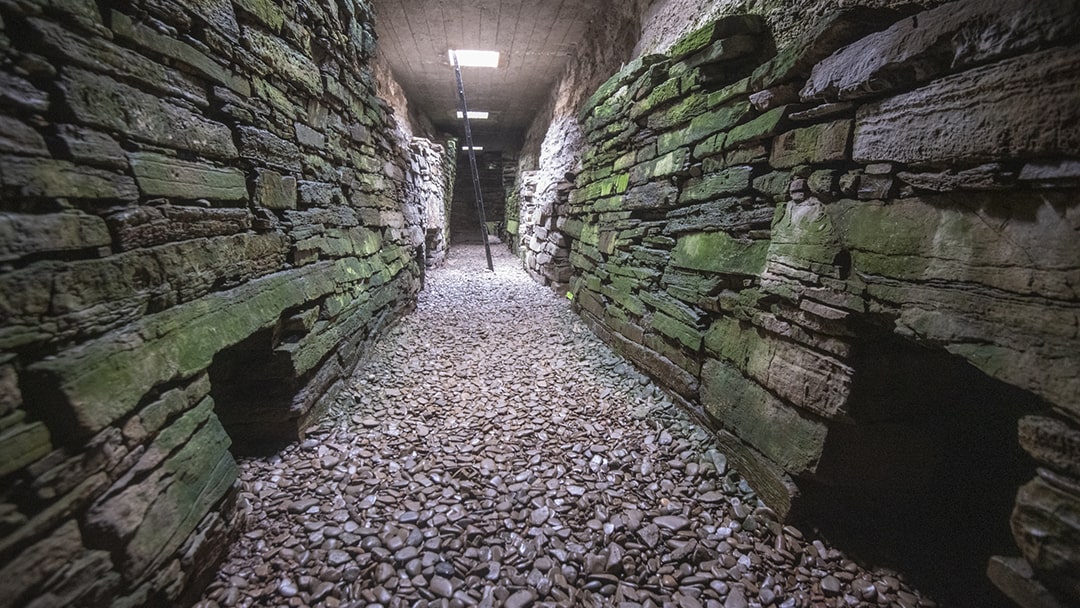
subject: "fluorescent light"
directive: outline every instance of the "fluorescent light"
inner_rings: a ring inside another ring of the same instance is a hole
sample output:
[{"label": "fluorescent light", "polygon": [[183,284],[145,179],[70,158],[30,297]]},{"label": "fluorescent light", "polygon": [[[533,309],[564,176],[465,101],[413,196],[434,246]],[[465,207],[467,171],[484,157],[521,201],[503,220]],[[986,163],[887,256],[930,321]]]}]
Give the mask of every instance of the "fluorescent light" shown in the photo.
[{"label": "fluorescent light", "polygon": [[[472,151],[482,151],[484,150],[483,146],[475,146],[471,148]],[[469,151],[470,149],[468,146],[462,146],[462,151]]]},{"label": "fluorescent light", "polygon": [[499,64],[500,54],[494,51],[470,50],[455,50],[451,49],[448,53],[451,65],[454,64],[455,54],[458,62],[461,67],[482,67],[497,68]]},{"label": "fluorescent light", "polygon": [[[484,120],[489,118],[489,112],[483,111],[469,111],[468,116],[470,120]],[[457,113],[457,118],[463,118],[463,114],[460,110]]]}]

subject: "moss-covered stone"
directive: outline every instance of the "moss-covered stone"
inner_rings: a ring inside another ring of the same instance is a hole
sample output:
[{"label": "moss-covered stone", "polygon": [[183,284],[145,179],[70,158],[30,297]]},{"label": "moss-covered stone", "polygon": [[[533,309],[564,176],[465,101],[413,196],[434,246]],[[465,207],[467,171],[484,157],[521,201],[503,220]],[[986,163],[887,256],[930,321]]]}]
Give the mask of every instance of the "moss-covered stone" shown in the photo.
[{"label": "moss-covered stone", "polygon": [[603,290],[603,294],[636,316],[641,317],[647,312],[644,304],[637,295],[639,285],[637,281],[628,277],[614,276],[609,284],[605,285]]},{"label": "moss-covered stone", "polygon": [[714,135],[727,131],[740,122],[749,114],[750,106],[748,101],[739,101],[709,111],[693,119],[686,134],[688,143],[693,143]]},{"label": "moss-covered stone", "polygon": [[653,313],[650,324],[653,329],[660,333],[678,341],[687,348],[693,351],[700,349],[703,339],[703,332],[671,317],[660,311]]},{"label": "moss-covered stone", "polygon": [[120,335],[111,335],[65,352],[56,358],[34,364],[26,371],[40,394],[35,395],[51,423],[50,428],[62,429],[64,435],[89,436],[133,410],[141,396],[160,384],[174,379],[192,377],[206,369],[217,352],[240,341],[275,321],[283,311],[316,299],[334,291],[338,283],[352,281],[359,277],[357,260],[343,260],[336,263],[325,262],[255,280],[235,289],[211,295],[133,324]]},{"label": "moss-covered stone", "polygon": [[656,111],[648,116],[646,123],[649,129],[660,131],[672,128],[685,123],[704,112],[708,104],[708,99],[706,95],[699,93],[693,93],[668,108]]},{"label": "moss-covered stone", "polygon": [[749,190],[753,173],[753,168],[748,166],[732,167],[689,181],[679,198],[680,203],[693,203],[710,201],[725,196],[742,193]]},{"label": "moss-covered stone", "polygon": [[248,194],[245,174],[237,169],[229,167],[220,167],[204,163],[195,163],[149,152],[129,153],[130,164],[140,190],[145,197],[173,197],[181,199],[198,199],[202,198],[227,201],[248,200]]},{"label": "moss-covered stone", "polygon": [[61,76],[60,89],[68,108],[81,123],[128,135],[139,140],[171,148],[197,152],[216,158],[235,158],[237,151],[231,130],[224,125],[210,120],[187,109],[108,77],[73,68],[66,68]]},{"label": "moss-covered stone", "polygon": [[23,423],[12,423],[12,418],[22,419],[24,415],[21,411],[0,419],[0,444],[0,476],[5,476],[47,455],[53,448],[48,430],[45,425],[39,422]]},{"label": "moss-covered stone", "polygon": [[851,390],[853,369],[835,358],[810,350],[804,346],[729,316],[722,316],[715,320],[705,335],[704,344],[707,351],[717,356],[774,394],[799,407],[825,417],[833,418],[843,413]]},{"label": "moss-covered stone", "polygon": [[286,17],[282,10],[278,7],[276,3],[270,0],[232,0],[236,6],[254,17],[261,23],[270,29],[275,32],[280,32],[285,21]]},{"label": "moss-covered stone", "polygon": [[760,274],[764,268],[765,260],[769,245],[768,241],[760,241],[736,239],[723,232],[705,232],[685,235],[679,238],[672,254],[671,262],[675,267],[728,274],[738,274],[755,276]]},{"label": "moss-covered stone", "polygon": [[671,48],[668,54],[674,62],[686,56],[706,49],[716,41],[726,37],[750,34],[759,34],[765,32],[765,23],[762,17],[758,15],[733,15],[720,18],[684,36]]},{"label": "moss-covered stone", "polygon": [[787,105],[773,109],[748,122],[731,129],[727,134],[724,146],[726,150],[742,145],[762,140],[776,135],[782,127],[783,123],[788,111]]},{"label": "moss-covered stone", "polygon": [[647,114],[651,113],[657,108],[667,103],[680,97],[683,93],[682,83],[684,82],[684,76],[679,76],[671,78],[653,89],[646,98],[634,104],[630,110],[629,115],[632,119],[637,119]]},{"label": "moss-covered stone", "polygon": [[853,122],[849,120],[841,120],[788,131],[774,138],[770,159],[771,166],[782,169],[803,165],[845,161],[850,155],[850,144]]},{"label": "moss-covered stone", "polygon": [[0,186],[9,193],[28,198],[59,198],[132,201],[138,199],[138,191],[133,180],[129,177],[115,172],[78,165],[66,161],[43,158],[27,158],[3,155],[0,159]]},{"label": "moss-covered stone", "polygon": [[664,55],[657,55],[643,55],[633,60],[605,82],[586,100],[578,114],[579,119],[584,122],[593,111],[595,107],[602,103],[622,87],[632,83],[636,80],[651,66],[667,59]]},{"label": "moss-covered stone", "polygon": [[827,429],[823,423],[782,402],[757,383],[743,375],[732,365],[713,359],[708,359],[703,366],[701,378],[701,401],[707,412],[718,420],[728,430],[758,450],[789,473],[795,475],[813,473],[823,452]]},{"label": "moss-covered stone", "polygon": [[688,164],[690,156],[689,148],[679,148],[667,154],[648,162],[637,165],[629,173],[630,183],[637,184],[643,184],[658,179],[667,177],[684,171]]},{"label": "moss-covered stone", "polygon": [[782,205],[777,211],[778,220],[773,227],[771,244],[769,250],[769,261],[777,261],[792,268],[813,269],[819,265],[830,265],[834,263],[842,248],[839,235],[823,203],[814,198],[801,203],[790,203]]},{"label": "moss-covered stone", "polygon": [[230,439],[213,413],[213,402],[208,398],[160,434],[126,476],[122,478],[91,508],[86,516],[88,535],[109,546],[123,547],[118,557],[124,576],[135,579],[173,556],[214,504],[222,498],[237,477],[238,468],[228,449]]}]

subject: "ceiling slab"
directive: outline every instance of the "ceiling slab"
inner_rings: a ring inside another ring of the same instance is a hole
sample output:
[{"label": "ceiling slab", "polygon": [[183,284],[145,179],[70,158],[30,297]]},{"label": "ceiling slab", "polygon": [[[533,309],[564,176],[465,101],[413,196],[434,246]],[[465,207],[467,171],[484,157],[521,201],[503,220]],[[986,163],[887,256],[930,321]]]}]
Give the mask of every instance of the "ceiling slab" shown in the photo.
[{"label": "ceiling slab", "polygon": [[463,138],[463,128],[455,113],[459,110],[454,72],[447,54],[448,49],[496,50],[501,53],[500,68],[461,68],[470,110],[491,112],[491,119],[471,121],[475,144],[489,150],[515,150],[519,148],[527,128],[546,102],[569,57],[573,56],[591,22],[608,0],[374,0],[380,54],[389,65],[413,107],[430,117],[438,129]]}]

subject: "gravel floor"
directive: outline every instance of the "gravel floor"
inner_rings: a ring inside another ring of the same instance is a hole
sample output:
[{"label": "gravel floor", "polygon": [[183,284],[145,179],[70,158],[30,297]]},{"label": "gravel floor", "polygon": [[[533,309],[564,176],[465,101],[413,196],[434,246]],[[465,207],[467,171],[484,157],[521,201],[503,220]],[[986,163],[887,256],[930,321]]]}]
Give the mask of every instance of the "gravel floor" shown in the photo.
[{"label": "gravel floor", "polygon": [[352,391],[308,438],[270,458],[243,460],[241,485],[248,526],[198,606],[630,606],[935,606],[889,571],[867,571],[809,534],[777,523],[707,438],[652,385],[597,340],[569,310],[568,303],[527,278],[511,255],[496,247],[496,274],[486,271],[481,246],[459,246],[444,268],[431,272],[417,309],[379,342]]}]

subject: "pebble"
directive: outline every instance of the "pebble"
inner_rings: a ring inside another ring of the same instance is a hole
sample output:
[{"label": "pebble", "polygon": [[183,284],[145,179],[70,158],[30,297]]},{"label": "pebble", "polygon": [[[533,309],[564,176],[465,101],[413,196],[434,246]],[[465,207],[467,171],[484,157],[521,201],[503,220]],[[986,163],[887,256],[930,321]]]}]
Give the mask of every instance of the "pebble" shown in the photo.
[{"label": "pebble", "polygon": [[837,608],[856,602],[913,606],[930,602],[892,573],[864,569],[809,532],[778,522],[709,438],[655,386],[601,343],[561,299],[526,276],[513,255],[495,250],[496,272],[486,271],[482,248],[457,246],[443,268],[430,271],[416,308],[370,347],[367,359],[325,418],[308,429],[303,440],[270,457],[240,459],[240,501],[247,519],[236,544],[203,595],[202,606],[451,606],[612,605],[726,608],[819,606]]},{"label": "pebble", "polygon": [[454,591],[452,583],[447,579],[441,576],[432,576],[429,586],[429,590],[437,596],[445,598],[450,598],[453,594]]},{"label": "pebble", "polygon": [[504,608],[528,608],[535,602],[536,598],[534,592],[527,590],[521,590],[514,593],[507,598],[504,604]]}]

